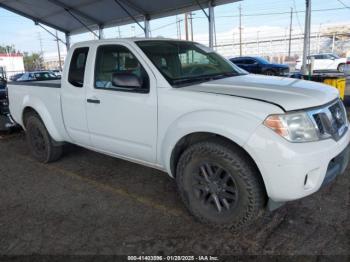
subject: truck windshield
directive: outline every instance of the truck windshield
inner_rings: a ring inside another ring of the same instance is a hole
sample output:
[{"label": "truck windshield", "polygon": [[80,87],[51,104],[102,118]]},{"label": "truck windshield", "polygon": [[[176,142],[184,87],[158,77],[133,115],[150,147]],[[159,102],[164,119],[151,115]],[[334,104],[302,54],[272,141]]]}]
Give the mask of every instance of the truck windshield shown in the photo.
[{"label": "truck windshield", "polygon": [[212,50],[205,46],[194,42],[157,40],[145,40],[143,41],[137,41],[136,43],[148,57],[172,86],[177,87],[184,85],[200,82],[204,82],[223,78],[245,74],[247,73],[225,59]]}]

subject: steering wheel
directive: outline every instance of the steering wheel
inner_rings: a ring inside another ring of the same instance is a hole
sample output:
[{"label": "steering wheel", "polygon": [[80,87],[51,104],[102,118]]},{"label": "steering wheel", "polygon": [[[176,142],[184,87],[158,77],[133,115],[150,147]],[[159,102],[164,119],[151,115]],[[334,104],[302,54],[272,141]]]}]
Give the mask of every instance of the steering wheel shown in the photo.
[{"label": "steering wheel", "polygon": [[192,68],[191,69],[189,72],[189,74],[194,75],[199,75],[205,72],[206,71],[202,69],[205,69],[201,66],[197,66]]}]

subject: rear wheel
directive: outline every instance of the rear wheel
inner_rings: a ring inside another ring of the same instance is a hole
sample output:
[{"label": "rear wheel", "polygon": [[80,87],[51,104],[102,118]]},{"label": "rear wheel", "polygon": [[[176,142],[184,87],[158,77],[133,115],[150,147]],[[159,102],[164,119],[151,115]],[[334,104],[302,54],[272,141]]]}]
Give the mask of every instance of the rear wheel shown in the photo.
[{"label": "rear wheel", "polygon": [[39,117],[35,114],[31,114],[26,117],[26,139],[32,155],[38,161],[43,163],[47,163],[52,162],[57,160],[61,157],[62,153],[62,146],[52,139],[45,126]]},{"label": "rear wheel", "polygon": [[345,64],[343,63],[341,64],[339,64],[337,69],[338,71],[339,72],[343,73],[344,72]]},{"label": "rear wheel", "polygon": [[276,75],[275,71],[271,70],[267,70],[266,72],[265,70],[265,74],[271,76],[275,76]]},{"label": "rear wheel", "polygon": [[266,199],[265,191],[258,170],[241,149],[230,144],[225,141],[215,139],[207,142],[201,142],[191,146],[184,152],[180,158],[177,168],[176,178],[179,191],[182,199],[191,213],[202,222],[222,228],[237,228],[248,223],[259,216],[265,205]]}]

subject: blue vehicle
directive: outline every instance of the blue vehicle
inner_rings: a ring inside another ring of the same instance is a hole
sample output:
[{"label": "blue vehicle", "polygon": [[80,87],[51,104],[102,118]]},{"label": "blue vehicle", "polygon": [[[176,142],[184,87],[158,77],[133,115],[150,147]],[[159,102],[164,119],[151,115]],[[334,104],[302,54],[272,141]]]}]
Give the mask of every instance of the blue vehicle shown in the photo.
[{"label": "blue vehicle", "polygon": [[238,57],[229,59],[231,62],[250,73],[256,74],[260,74],[278,76],[287,76],[289,73],[289,66],[287,65],[271,63],[267,60],[261,57],[251,57],[245,56],[247,57]]}]

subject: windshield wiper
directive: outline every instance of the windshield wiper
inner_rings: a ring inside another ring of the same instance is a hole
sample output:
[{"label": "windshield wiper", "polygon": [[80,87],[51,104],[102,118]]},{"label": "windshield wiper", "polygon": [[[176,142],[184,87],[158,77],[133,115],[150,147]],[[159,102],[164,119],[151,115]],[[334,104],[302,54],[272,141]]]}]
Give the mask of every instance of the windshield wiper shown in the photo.
[{"label": "windshield wiper", "polygon": [[209,81],[216,80],[228,77],[237,76],[241,74],[233,72],[227,72],[229,73],[225,73],[213,75],[205,75],[193,77],[184,78],[173,80],[173,84],[178,85],[189,83],[198,82],[205,82]]}]

